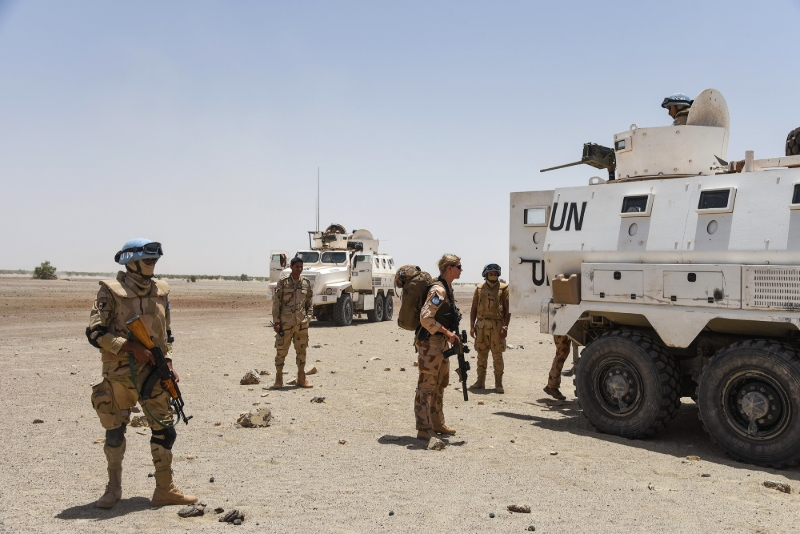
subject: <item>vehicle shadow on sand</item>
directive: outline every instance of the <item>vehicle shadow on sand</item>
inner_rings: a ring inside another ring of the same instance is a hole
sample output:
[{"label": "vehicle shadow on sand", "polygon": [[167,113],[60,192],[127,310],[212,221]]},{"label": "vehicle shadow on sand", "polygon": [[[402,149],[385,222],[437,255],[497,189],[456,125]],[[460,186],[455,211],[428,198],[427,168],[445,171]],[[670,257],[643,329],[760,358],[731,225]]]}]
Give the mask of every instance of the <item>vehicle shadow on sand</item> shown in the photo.
[{"label": "vehicle shadow on sand", "polygon": [[543,398],[528,404],[543,411],[560,413],[561,417],[554,418],[528,414],[503,411],[494,413],[494,415],[525,421],[530,421],[532,426],[556,432],[567,432],[583,437],[616,443],[628,447],[634,447],[683,459],[687,456],[699,456],[703,461],[766,474],[780,475],[793,480],[800,481],[800,468],[775,469],[744,463],[732,458],[714,444],[704,429],[698,415],[698,407],[692,402],[685,399],[674,420],[662,431],[649,438],[643,439],[631,439],[602,433],[595,429],[583,415],[576,400],[557,401]]},{"label": "vehicle shadow on sand", "polygon": [[[378,443],[385,445],[392,445],[401,446],[409,450],[426,450],[429,442],[426,440],[419,439],[414,436],[406,436],[384,435],[377,439]],[[448,446],[461,446],[466,444],[466,442],[462,440],[457,440],[440,436],[440,439]]]},{"label": "vehicle shadow on sand", "polygon": [[86,519],[105,520],[148,509],[153,508],[150,500],[144,497],[122,498],[112,509],[102,509],[97,507],[94,502],[82,505],[75,506],[65,509],[54,517],[65,520]]}]

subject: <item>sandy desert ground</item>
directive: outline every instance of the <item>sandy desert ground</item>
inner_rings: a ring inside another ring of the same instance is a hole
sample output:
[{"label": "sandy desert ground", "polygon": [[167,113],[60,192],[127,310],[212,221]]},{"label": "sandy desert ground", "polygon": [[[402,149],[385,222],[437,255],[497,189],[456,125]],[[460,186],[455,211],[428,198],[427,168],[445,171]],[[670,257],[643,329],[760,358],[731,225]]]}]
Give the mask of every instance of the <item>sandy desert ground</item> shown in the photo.
[{"label": "sandy desert ground", "polygon": [[[444,451],[430,451],[414,436],[413,399],[416,380],[411,334],[388,322],[372,324],[360,319],[347,329],[312,323],[308,365],[317,367],[313,389],[266,390],[275,375],[266,282],[171,282],[176,365],[191,422],[178,428],[174,466],[179,486],[213,507],[237,508],[247,513],[243,526],[219,523],[214,513],[191,519],[178,518],[177,507],[153,508],[148,503],[154,486],[146,428],[130,428],[123,478],[123,500],[110,511],[93,506],[105,485],[105,465],[100,440],[104,435],[89,402],[90,387],[100,374],[99,356],[83,335],[97,280],[81,279],[46,282],[0,276],[0,456],[0,532],[217,532],[229,529],[257,532],[522,532],[533,524],[539,533],[733,532],[784,533],[800,531],[800,468],[777,471],[735,462],[715,447],[704,433],[691,400],[685,399],[679,416],[665,432],[649,440],[633,441],[597,433],[582,415],[567,378],[565,402],[551,401],[542,392],[553,353],[552,339],[539,333],[536,316],[514,316],[508,341],[522,347],[506,352],[506,394],[474,394],[464,403],[454,373],[444,401],[447,421],[459,431]],[[260,429],[238,428],[235,419],[258,403],[273,409],[273,426]],[[257,386],[239,386],[242,374],[253,368],[272,372]],[[787,482],[795,488],[789,495],[761,486],[764,480]],[[512,514],[505,509],[510,504],[530,505],[532,514]],[[469,309],[469,293],[458,294],[461,307]],[[309,402],[316,395],[327,398],[323,404]]]}]

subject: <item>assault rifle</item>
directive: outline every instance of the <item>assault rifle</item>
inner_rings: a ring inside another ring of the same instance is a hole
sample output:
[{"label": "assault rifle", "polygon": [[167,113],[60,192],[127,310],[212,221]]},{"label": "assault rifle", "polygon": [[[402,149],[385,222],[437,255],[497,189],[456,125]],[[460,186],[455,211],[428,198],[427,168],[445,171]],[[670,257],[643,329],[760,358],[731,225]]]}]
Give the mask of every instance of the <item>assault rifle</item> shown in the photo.
[{"label": "assault rifle", "polygon": [[457,372],[462,383],[462,388],[464,400],[468,402],[467,377],[467,373],[470,369],[470,364],[466,360],[464,354],[471,352],[467,344],[467,334],[465,330],[461,330],[460,338],[457,334],[457,342],[449,349],[443,352],[444,358],[449,358],[450,356],[457,355],[458,359],[458,368]]},{"label": "assault rifle", "polygon": [[152,342],[142,317],[138,315],[125,324],[138,342],[144,346],[153,354],[155,361],[155,366],[145,380],[139,393],[142,400],[147,400],[151,398],[153,389],[157,382],[161,381],[162,387],[167,391],[171,398],[170,402],[178,416],[178,421],[183,420],[186,425],[193,416],[186,416],[184,412],[184,403],[173,372],[169,367],[161,349]]}]

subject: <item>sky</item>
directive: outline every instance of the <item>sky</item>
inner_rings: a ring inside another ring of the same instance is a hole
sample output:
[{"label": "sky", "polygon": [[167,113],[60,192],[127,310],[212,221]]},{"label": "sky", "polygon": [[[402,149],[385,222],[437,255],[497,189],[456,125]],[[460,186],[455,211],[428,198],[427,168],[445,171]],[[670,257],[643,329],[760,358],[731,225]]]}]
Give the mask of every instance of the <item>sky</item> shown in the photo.
[{"label": "sky", "polygon": [[672,122],[659,103],[671,92],[694,95],[711,86],[725,95],[732,117],[728,159],[743,159],[745,150],[754,150],[757,158],[782,156],[787,133],[800,125],[797,58],[800,0],[675,3],[630,1],[493,2],[187,1],[70,1],[0,0],[0,269],[31,269],[46,259],[63,271],[114,271],[113,256],[129,238],[146,237],[164,244],[159,273],[268,276],[269,250],[308,248],[307,230],[314,230],[317,168],[321,175],[320,225],[337,222],[349,229],[369,228],[398,265],[413,263],[431,272],[444,251],[461,255],[465,281],[478,281],[483,264],[496,261],[507,274],[509,255],[509,192],[583,185],[599,171],[585,165],[542,174],[539,169],[578,160],[585,141],[611,146],[613,136],[631,125],[658,126]]}]

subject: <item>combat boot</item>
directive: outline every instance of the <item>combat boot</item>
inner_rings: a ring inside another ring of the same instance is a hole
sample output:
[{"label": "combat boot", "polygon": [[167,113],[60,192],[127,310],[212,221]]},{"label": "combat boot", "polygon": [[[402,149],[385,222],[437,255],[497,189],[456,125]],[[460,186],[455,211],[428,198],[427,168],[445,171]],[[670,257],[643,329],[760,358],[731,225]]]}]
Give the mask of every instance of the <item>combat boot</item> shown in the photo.
[{"label": "combat boot", "polygon": [[495,392],[500,394],[504,394],[504,390],[503,386],[502,381],[503,372],[495,372]]},{"label": "combat boot", "polygon": [[469,390],[474,390],[485,389],[485,384],[486,370],[478,367],[477,372],[477,378],[475,383],[468,387]]},{"label": "combat boot", "polygon": [[430,438],[434,438],[438,439],[438,438],[435,433],[431,430],[418,430],[417,437],[418,439],[427,440],[425,441],[432,439]]},{"label": "combat boot", "polygon": [[303,388],[312,388],[313,386],[306,378],[304,370],[298,370],[296,385]]},{"label": "combat boot", "polygon": [[115,447],[104,446],[104,452],[106,456],[108,464],[108,474],[109,480],[104,494],[96,503],[97,508],[110,509],[121,499],[122,493],[121,483],[122,471],[122,463],[126,447],[126,442],[124,439],[122,445]]},{"label": "combat boot", "polygon": [[186,495],[178,488],[174,485],[173,478],[173,472],[171,468],[172,458],[171,450],[169,450],[160,445],[151,443],[151,451],[155,468],[154,476],[156,481],[156,488],[150,503],[157,507],[169,505],[187,505],[197,502],[198,498],[192,495]]},{"label": "combat boot", "polygon": [[558,400],[562,401],[566,399],[566,397],[562,394],[558,388],[551,388],[547,385],[543,390],[545,393],[553,397]]}]

